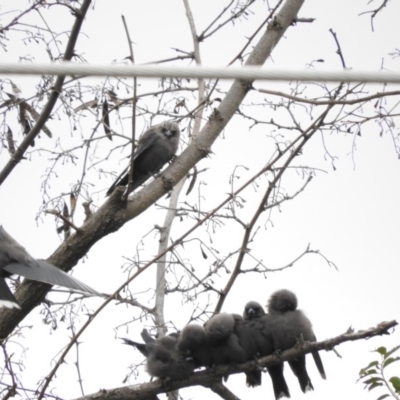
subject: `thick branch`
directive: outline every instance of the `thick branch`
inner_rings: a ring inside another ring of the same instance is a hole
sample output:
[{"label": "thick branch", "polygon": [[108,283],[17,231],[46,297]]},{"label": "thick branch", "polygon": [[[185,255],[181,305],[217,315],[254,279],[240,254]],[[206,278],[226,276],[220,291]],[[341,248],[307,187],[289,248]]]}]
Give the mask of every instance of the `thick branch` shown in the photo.
[{"label": "thick branch", "polygon": [[390,329],[395,327],[398,323],[394,321],[383,322],[373,328],[353,333],[346,333],[324,341],[311,343],[305,342],[288,350],[283,352],[280,356],[274,355],[267,356],[255,361],[249,361],[236,367],[228,365],[216,367],[212,374],[208,371],[203,371],[195,373],[188,379],[170,382],[167,388],[163,386],[163,382],[159,380],[153,382],[107,390],[102,390],[97,393],[81,397],[75,400],[129,400],[154,398],[154,396],[167,390],[173,390],[198,385],[210,387],[220,382],[223,376],[231,374],[235,374],[247,371],[257,370],[261,367],[265,367],[275,365],[283,361],[293,359],[316,350],[331,350],[336,346],[345,342],[359,340],[381,335],[388,334]]}]

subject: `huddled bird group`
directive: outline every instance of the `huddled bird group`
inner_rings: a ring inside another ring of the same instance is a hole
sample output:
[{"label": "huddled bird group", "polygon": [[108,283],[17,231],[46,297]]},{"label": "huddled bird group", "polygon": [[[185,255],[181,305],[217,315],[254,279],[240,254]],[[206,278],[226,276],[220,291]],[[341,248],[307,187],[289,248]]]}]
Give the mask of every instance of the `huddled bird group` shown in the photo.
[{"label": "huddled bird group", "polygon": [[[268,302],[266,313],[261,305],[255,301],[251,301],[246,304],[243,315],[223,313],[217,314],[212,317],[203,325],[192,323],[188,325],[180,332],[157,338],[150,336],[146,329],[141,332],[144,343],[135,342],[124,338],[124,343],[136,347],[146,358],[146,364],[147,372],[152,376],[160,378],[179,379],[187,378],[196,368],[227,364],[234,365],[265,356],[282,352],[295,346],[298,340],[302,340],[310,342],[316,341],[311,322],[301,310],[297,309],[297,296],[285,288],[272,294]],[[284,376],[284,366],[283,362],[267,368],[272,381],[275,398],[290,397],[289,389]],[[306,368],[306,356],[304,355],[288,362],[292,371],[299,381],[300,387],[303,392],[314,389]],[[246,379],[247,385],[253,387],[261,385],[261,370],[246,372]],[[322,379],[326,379],[324,368],[319,353],[315,350],[312,355]]]}]

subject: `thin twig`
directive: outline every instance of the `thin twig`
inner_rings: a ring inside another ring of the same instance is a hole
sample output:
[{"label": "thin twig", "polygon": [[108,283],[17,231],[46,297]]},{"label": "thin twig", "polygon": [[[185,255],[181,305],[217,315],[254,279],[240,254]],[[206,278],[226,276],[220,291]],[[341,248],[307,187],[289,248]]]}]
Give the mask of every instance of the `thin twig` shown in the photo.
[{"label": "thin twig", "polygon": [[302,103],[312,104],[317,106],[322,105],[351,105],[360,103],[379,98],[382,98],[388,96],[395,96],[400,95],[400,91],[383,92],[379,92],[373,95],[363,97],[358,99],[348,100],[322,100],[324,101],[317,100],[313,100],[291,95],[278,91],[269,90],[265,89],[258,89],[259,92],[278,96]]},{"label": "thin twig", "polygon": [[78,232],[82,232],[82,230],[78,227],[71,221],[63,215],[62,214],[60,211],[54,210],[45,210],[44,213],[47,214],[55,215],[56,217],[61,219],[64,223]]},{"label": "thin twig", "polygon": [[[132,111],[132,118],[131,122],[132,134],[132,141],[131,156],[129,173],[128,184],[126,190],[123,195],[122,200],[126,201],[129,194],[131,190],[133,183],[133,176],[134,164],[135,150],[136,144],[135,146],[136,126],[136,113],[137,91],[137,78],[133,76],[133,88]],[[126,22],[125,18],[123,15],[122,18],[125,30],[127,36],[130,53],[130,57],[132,64],[135,64],[134,54],[133,51],[132,42]]]}]

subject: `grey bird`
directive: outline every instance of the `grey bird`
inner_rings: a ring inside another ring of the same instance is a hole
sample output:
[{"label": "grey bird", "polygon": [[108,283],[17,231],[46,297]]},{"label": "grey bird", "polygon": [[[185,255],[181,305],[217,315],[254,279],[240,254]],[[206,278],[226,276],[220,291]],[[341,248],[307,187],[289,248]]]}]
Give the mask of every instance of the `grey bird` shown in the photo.
[{"label": "grey bird", "polygon": [[[316,337],[313,331],[311,322],[302,311],[297,309],[297,298],[295,294],[289,290],[283,289],[272,294],[269,300],[268,307],[269,314],[272,321],[271,328],[274,351],[283,351],[294,347],[301,336],[305,341],[316,342]],[[306,368],[306,358],[305,355],[289,362],[291,369],[298,379],[302,392],[314,389]],[[322,378],[326,380],[326,375],[324,369],[319,353],[315,350],[312,355]]]},{"label": "grey bird", "polygon": [[205,332],[207,340],[213,343],[218,343],[224,340],[231,334],[234,332],[235,318],[232,314],[224,313],[220,313],[211,317],[204,325]]},{"label": "grey bird", "polygon": [[146,358],[146,369],[149,375],[163,379],[172,379],[174,380],[186,378],[192,374],[195,367],[192,358],[183,356],[175,349],[177,338],[170,336],[164,336],[157,339],[151,338],[149,334],[147,338],[147,336],[142,334],[142,338],[146,337],[145,343],[136,342],[126,338],[122,338],[125,344],[127,344],[137,348]]},{"label": "grey bird", "polygon": [[36,260],[14,239],[6,231],[0,224],[0,307],[17,308],[21,308],[4,279],[14,274],[22,276],[29,279],[68,288],[89,294],[98,295],[100,294],[77,279],[73,277],[51,264],[43,260]]},{"label": "grey bird", "polygon": [[196,324],[190,324],[186,325],[177,339],[176,347],[179,352],[184,355],[193,356],[197,361],[199,358],[197,351],[198,349],[203,347],[205,343],[206,337],[205,331],[202,325]]},{"label": "grey bird", "polygon": [[206,340],[206,335],[204,327],[198,324],[193,323],[185,326],[177,340],[176,348],[183,357],[189,357],[193,358],[193,361],[196,368],[201,367],[209,367],[215,364],[212,351]]},{"label": "grey bird", "polygon": [[[170,121],[164,121],[163,123],[153,126],[146,131],[140,138],[134,155],[133,168],[132,185],[129,192],[134,191],[148,179],[155,174],[168,162],[173,158],[177,151],[179,143],[180,131],[179,126],[176,122]],[[128,186],[130,164],[119,176],[107,191],[105,196],[109,196],[117,186]]]},{"label": "grey bird", "polygon": [[[271,326],[270,325],[271,319],[265,312],[260,303],[253,301],[249,301],[245,306],[243,317],[245,322],[237,325],[236,329],[240,342],[245,349],[248,355],[250,355],[254,358],[266,356],[272,354],[274,351],[272,340]],[[278,399],[282,397],[286,397],[290,398],[290,392],[283,374],[284,365],[281,363],[276,365],[267,367],[267,369],[272,381],[275,398]],[[246,373],[246,382],[248,386],[253,387],[261,385],[262,376],[260,371],[252,371]]]},{"label": "grey bird", "polygon": [[205,342],[210,354],[212,365],[228,364],[233,363],[241,363],[247,360],[246,352],[240,344],[239,339],[235,332],[235,316],[227,313],[220,313],[213,316],[204,326],[205,332]]},{"label": "grey bird", "polygon": [[193,361],[196,367],[212,367],[216,365],[236,363],[240,363],[246,361],[246,355],[244,350],[240,345],[239,340],[234,331],[235,318],[232,314],[222,313],[213,316],[210,320],[205,323],[204,328],[197,324],[188,324],[182,331],[177,343],[177,350],[184,356],[193,357]]},{"label": "grey bird", "polygon": [[[248,321],[265,315],[265,312],[261,304],[255,301],[249,301],[245,306],[243,314],[243,320]],[[246,372],[246,386],[253,387],[260,386],[262,382],[262,370],[257,370],[253,371]],[[251,354],[255,352],[252,350],[246,349],[247,353]],[[258,355],[259,356],[258,352],[254,356],[255,359]],[[242,340],[243,342],[243,337]]]}]

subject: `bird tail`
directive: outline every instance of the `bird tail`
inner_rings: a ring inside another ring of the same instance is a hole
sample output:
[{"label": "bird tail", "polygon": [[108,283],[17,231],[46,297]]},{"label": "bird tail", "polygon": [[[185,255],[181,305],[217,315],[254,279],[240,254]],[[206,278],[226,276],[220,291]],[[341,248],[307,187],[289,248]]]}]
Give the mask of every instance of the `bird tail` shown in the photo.
[{"label": "bird tail", "polygon": [[17,274],[29,279],[46,283],[53,285],[57,285],[79,291],[88,294],[100,296],[102,295],[87,285],[56,267],[43,260],[36,260],[28,264],[22,263],[11,263],[4,267],[6,271],[12,274]]},{"label": "bird tail", "polygon": [[305,356],[303,356],[298,359],[289,361],[289,364],[293,372],[296,376],[297,377],[302,391],[305,393],[308,391],[314,390],[314,388],[310,379],[307,372],[305,361]]},{"label": "bird tail", "polygon": [[272,381],[275,397],[276,400],[281,398],[284,397],[290,398],[290,392],[283,374],[283,363],[276,365],[267,368],[268,371]]},{"label": "bird tail", "polygon": [[133,341],[129,339],[125,338],[119,338],[125,342],[123,343],[134,347],[138,349],[143,355],[147,357],[148,355],[148,351],[146,347],[146,344]]},{"label": "bird tail", "polygon": [[16,299],[10,290],[3,276],[0,276],[0,307],[14,308],[20,308],[20,307]]},{"label": "bird tail", "polygon": [[253,387],[260,386],[262,382],[262,374],[261,376],[262,371],[258,370],[254,370],[256,371],[250,371],[246,372],[246,385],[249,387]]},{"label": "bird tail", "polygon": [[325,373],[323,364],[320,356],[317,350],[311,353],[313,357],[318,370],[320,374],[323,379],[326,379],[326,375]]},{"label": "bird tail", "polygon": [[105,196],[108,197],[114,190],[117,186],[121,185],[125,186],[128,182],[129,176],[128,172],[129,168],[129,166],[124,169],[111,186],[107,191]]}]

